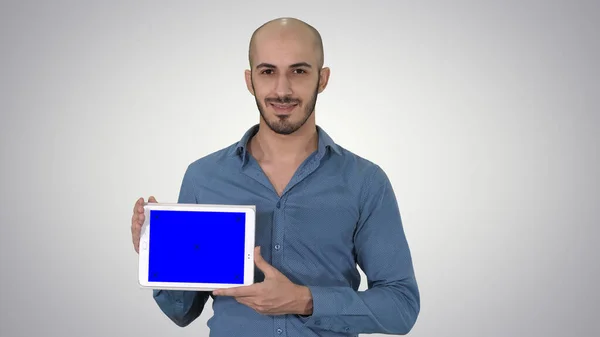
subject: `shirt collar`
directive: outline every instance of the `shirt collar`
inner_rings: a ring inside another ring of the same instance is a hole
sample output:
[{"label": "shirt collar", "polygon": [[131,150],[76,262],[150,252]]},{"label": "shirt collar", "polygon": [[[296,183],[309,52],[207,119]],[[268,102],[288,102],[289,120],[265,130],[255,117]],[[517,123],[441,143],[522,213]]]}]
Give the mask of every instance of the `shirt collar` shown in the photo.
[{"label": "shirt collar", "polygon": [[[260,125],[256,124],[247,130],[242,137],[236,144],[233,149],[232,155],[236,155],[241,157],[242,161],[242,165],[246,164],[248,157],[247,147],[250,140],[258,131]],[[318,155],[321,159],[325,155],[327,150],[331,150],[335,153],[341,155],[341,149],[325,131],[324,129],[317,125],[318,139],[318,150],[317,148]]]}]

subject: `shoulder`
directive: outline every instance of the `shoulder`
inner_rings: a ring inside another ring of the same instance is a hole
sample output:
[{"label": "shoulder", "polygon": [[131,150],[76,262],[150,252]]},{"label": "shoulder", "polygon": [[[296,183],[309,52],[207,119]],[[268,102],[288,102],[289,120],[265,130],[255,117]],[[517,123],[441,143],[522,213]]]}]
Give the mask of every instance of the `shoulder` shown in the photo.
[{"label": "shoulder", "polygon": [[356,186],[354,191],[360,216],[368,216],[374,210],[382,205],[395,207],[398,207],[396,197],[392,183],[386,171],[377,163],[342,147],[339,147],[342,155],[340,157],[344,159],[344,166],[345,172],[351,172],[351,178],[346,180],[354,180]]},{"label": "shoulder", "polygon": [[343,147],[338,145],[339,153],[338,157],[341,162],[337,164],[344,181],[347,186],[354,186],[350,189],[356,198],[358,208],[362,212],[371,205],[377,204],[381,200],[390,196],[395,197],[392,185],[388,175],[380,164]]},{"label": "shoulder", "polygon": [[361,191],[368,190],[374,184],[376,185],[386,181],[387,177],[380,165],[369,159],[356,153],[340,144],[331,137],[322,127],[318,126],[318,130],[320,135],[320,140],[325,146],[329,147],[331,156],[329,157],[332,165],[329,165],[329,169],[341,176],[344,181],[356,187],[359,186]]},{"label": "shoulder", "polygon": [[232,166],[237,158],[235,153],[237,145],[237,142],[230,145],[203,156],[188,164],[185,175],[189,177],[204,176],[212,174],[216,172],[220,172],[227,168]]},{"label": "shoulder", "polygon": [[385,171],[379,164],[344,147],[339,145],[336,145],[340,153],[340,157],[342,161],[340,164],[344,171],[349,173],[356,179],[362,182],[363,188],[367,189],[374,185],[378,186],[388,181],[388,177]]}]

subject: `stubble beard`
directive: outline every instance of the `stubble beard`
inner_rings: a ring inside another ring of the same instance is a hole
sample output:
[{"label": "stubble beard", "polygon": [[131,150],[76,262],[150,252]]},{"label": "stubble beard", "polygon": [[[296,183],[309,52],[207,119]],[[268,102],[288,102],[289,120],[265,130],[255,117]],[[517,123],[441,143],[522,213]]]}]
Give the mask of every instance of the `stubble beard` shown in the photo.
[{"label": "stubble beard", "polygon": [[[316,105],[320,80],[320,78],[312,95],[312,96],[303,110],[304,117],[301,121],[294,123],[289,121],[290,116],[285,116],[275,117],[277,120],[269,120],[266,116],[266,106],[269,102],[282,103],[297,103],[299,107],[303,101],[293,99],[288,96],[282,97],[278,97],[274,99],[265,100],[264,105],[261,104],[255,94],[255,98],[256,104],[262,118],[267,126],[274,132],[281,135],[288,135],[293,133],[300,129],[304,125],[314,112]],[[252,80],[252,86],[255,93],[254,84]]]}]

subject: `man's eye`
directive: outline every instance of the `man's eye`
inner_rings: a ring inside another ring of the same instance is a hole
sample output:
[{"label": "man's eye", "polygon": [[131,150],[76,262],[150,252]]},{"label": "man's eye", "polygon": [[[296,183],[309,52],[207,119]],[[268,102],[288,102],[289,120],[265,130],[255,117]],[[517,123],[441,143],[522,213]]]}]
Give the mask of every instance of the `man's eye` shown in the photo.
[{"label": "man's eye", "polygon": [[302,69],[297,69],[296,68],[295,73],[299,74],[303,74],[307,72]]},{"label": "man's eye", "polygon": [[273,71],[270,69],[268,69],[261,72],[263,74],[272,74]]}]

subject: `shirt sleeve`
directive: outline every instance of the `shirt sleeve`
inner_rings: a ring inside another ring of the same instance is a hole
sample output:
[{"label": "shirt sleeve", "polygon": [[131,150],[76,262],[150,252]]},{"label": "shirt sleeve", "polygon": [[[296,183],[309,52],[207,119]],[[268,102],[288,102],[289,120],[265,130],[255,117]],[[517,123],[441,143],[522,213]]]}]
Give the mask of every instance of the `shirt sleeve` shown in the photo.
[{"label": "shirt sleeve", "polygon": [[[194,291],[153,289],[153,298],[163,313],[177,325],[181,327],[185,327],[199,317],[202,312],[207,301],[210,296],[210,292]],[[184,175],[179,194],[178,203],[197,203],[191,167],[188,167]]]},{"label": "shirt sleeve", "polygon": [[420,296],[413,268],[412,258],[404,231],[396,196],[388,177],[380,167],[376,167],[365,189],[361,213],[354,239],[357,262],[367,277],[368,289],[363,291],[356,291],[350,287],[309,286],[313,299],[313,314],[302,319],[306,327],[353,334],[365,333],[408,334],[416,322],[420,309]]}]

